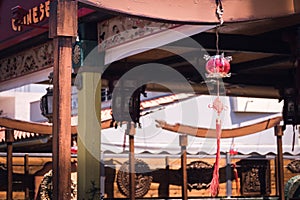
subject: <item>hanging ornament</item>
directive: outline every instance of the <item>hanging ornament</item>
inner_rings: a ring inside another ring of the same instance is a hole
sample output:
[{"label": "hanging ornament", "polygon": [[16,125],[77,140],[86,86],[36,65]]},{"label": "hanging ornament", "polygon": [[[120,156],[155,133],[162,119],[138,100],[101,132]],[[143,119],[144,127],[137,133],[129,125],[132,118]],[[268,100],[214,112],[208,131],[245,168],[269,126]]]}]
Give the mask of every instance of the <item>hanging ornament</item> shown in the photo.
[{"label": "hanging ornament", "polygon": [[211,56],[205,55],[204,58],[205,59],[207,60],[206,66],[206,70],[208,74],[206,75],[208,79],[209,78],[219,78],[230,77],[231,74],[229,73],[230,69],[230,62],[232,59],[232,57],[230,56],[224,57],[224,54],[220,54],[222,55],[217,55]]},{"label": "hanging ornament", "polygon": [[219,40],[218,31],[218,26],[216,29],[216,39],[217,37],[216,44],[217,54],[213,56],[204,55],[204,59],[208,60],[207,61],[205,67],[207,72],[206,76],[207,78],[216,79],[217,87],[217,96],[212,105],[208,106],[213,109],[217,112],[216,125],[216,130],[217,146],[216,159],[214,165],[213,177],[211,182],[210,187],[211,196],[214,197],[218,195],[219,191],[219,174],[220,152],[220,141],[222,130],[221,124],[221,120],[220,116],[222,111],[226,108],[222,102],[219,97],[220,85],[220,79],[231,76],[230,72],[229,74],[230,68],[230,62],[233,58],[230,56],[224,57],[224,53],[223,52],[220,56],[219,52],[219,48],[218,44]]},{"label": "hanging ornament", "polygon": [[207,61],[205,68],[206,67],[207,72],[206,77],[216,79],[217,87],[217,96],[212,105],[209,105],[209,107],[214,109],[217,113],[216,126],[217,150],[216,154],[216,158],[214,166],[213,177],[211,182],[210,187],[211,196],[214,197],[218,195],[219,191],[219,174],[220,152],[220,141],[222,129],[221,126],[221,120],[220,116],[222,111],[226,108],[222,102],[219,97],[219,88],[220,82],[219,84],[220,79],[226,77],[230,77],[230,61],[233,59],[230,57],[224,57],[224,54],[218,55],[219,54],[212,56],[204,56]]}]

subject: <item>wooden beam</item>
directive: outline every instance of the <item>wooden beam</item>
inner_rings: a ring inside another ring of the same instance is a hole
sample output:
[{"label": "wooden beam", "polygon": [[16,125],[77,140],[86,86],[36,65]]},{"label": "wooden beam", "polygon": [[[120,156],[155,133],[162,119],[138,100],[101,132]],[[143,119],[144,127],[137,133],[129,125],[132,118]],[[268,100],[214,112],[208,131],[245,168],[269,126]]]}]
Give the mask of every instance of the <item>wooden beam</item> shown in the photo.
[{"label": "wooden beam", "polygon": [[[222,133],[221,137],[223,138],[227,138],[238,137],[247,135],[259,132],[273,127],[279,124],[282,119],[282,117],[274,117],[276,118],[269,119],[255,124],[242,127],[238,128],[228,129],[222,129]],[[214,138],[216,137],[215,131],[217,130],[213,129],[210,129],[194,127],[181,124],[178,123],[174,125],[171,125],[161,120],[156,120],[156,121],[161,128],[167,130],[179,133],[181,133],[197,137]]]},{"label": "wooden beam", "polygon": [[70,0],[53,0],[51,4],[49,24],[49,37],[53,38],[54,57],[53,76],[53,129],[52,154],[53,162],[52,166],[53,170],[53,199],[71,199],[71,150],[70,152],[71,144],[71,83],[72,61],[72,41],[77,35],[77,2]]},{"label": "wooden beam", "polygon": [[[122,5],[118,1],[102,0],[100,4],[98,0],[79,0],[79,2],[98,8],[112,12],[120,13],[147,18],[166,20],[174,22],[195,23],[218,23],[218,20],[215,14],[216,10],[216,1],[207,0],[197,1],[199,0],[191,1],[180,0],[168,1],[158,1],[154,3],[150,0],[137,1],[127,0],[122,1]],[[222,1],[223,5],[224,13],[223,17],[225,22],[232,22],[254,20],[279,17],[282,16],[291,15],[299,12],[299,6],[292,0],[263,0],[265,1],[257,0],[249,0],[245,1],[235,0]]]},{"label": "wooden beam", "polygon": [[53,158],[53,199],[60,199],[64,197],[66,199],[71,199],[71,154],[70,150],[71,144],[71,106],[70,102],[71,90],[71,61],[72,60],[68,61],[71,55],[71,48],[72,42],[71,38],[54,38],[55,58],[54,74],[53,95],[53,130],[52,128],[53,136],[52,146]]},{"label": "wooden beam", "polygon": [[[226,88],[226,95],[229,96],[251,97],[264,98],[272,98],[279,99],[280,95],[279,94],[279,90],[274,88],[274,87],[261,86],[245,85],[239,86],[239,84],[232,84],[230,87]],[[164,84],[160,85],[158,84],[153,83],[147,84],[146,89],[148,91],[170,92],[170,89],[175,92],[187,92],[188,88],[178,82],[167,82]],[[209,94],[208,87],[204,84],[191,84],[191,86],[196,94]],[[171,88],[167,88],[161,85],[165,85],[171,86],[169,87]]]},{"label": "wooden beam", "polygon": [[290,66],[292,69],[293,65],[291,62],[291,57],[289,56],[280,56],[276,55],[278,56],[270,56],[265,58],[257,59],[252,61],[242,62],[244,63],[233,64],[231,67],[231,72],[234,73],[243,73],[247,72],[250,73],[252,69],[253,70],[260,70],[265,68],[272,67],[272,65],[281,63],[283,64],[290,63]]},{"label": "wooden beam", "polygon": [[[33,122],[24,121],[20,120],[2,117],[0,117],[0,126],[8,128],[12,128],[16,130],[33,133],[43,134],[50,135],[52,134],[52,124],[45,124]],[[71,126],[71,132],[72,134],[76,134],[77,132],[77,126]]]}]

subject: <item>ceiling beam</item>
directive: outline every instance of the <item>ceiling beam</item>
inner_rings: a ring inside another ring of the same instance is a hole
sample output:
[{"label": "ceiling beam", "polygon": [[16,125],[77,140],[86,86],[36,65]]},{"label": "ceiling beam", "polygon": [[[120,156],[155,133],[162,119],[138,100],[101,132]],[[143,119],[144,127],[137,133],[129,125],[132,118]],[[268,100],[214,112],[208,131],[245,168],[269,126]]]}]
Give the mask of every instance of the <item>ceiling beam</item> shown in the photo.
[{"label": "ceiling beam", "polygon": [[[253,70],[258,70],[269,67],[273,66],[274,64],[278,64],[282,63],[283,64],[288,64],[286,63],[290,62],[290,57],[286,56],[272,56],[268,57],[250,61],[237,64],[232,64],[231,67],[231,72],[236,73],[240,73],[249,72]],[[291,68],[293,66],[291,62],[290,64]]]},{"label": "ceiling beam", "polygon": [[[270,86],[265,86],[243,85],[237,85],[239,84],[233,85],[234,84],[225,86],[225,91],[224,95],[229,96],[251,97],[260,98],[264,98],[279,99],[280,97],[279,90],[274,87]],[[149,84],[147,84],[146,89],[148,91],[165,92],[169,92],[171,91],[177,93],[185,93],[189,91],[190,93],[190,88],[186,88],[186,84],[181,84],[177,82],[173,81],[175,82],[168,82],[162,85],[169,85],[169,89],[161,85],[153,83]],[[196,94],[209,94],[213,93],[208,90],[207,85],[203,84],[191,84],[189,85],[193,88],[193,92]]]},{"label": "ceiling beam", "polygon": [[[191,1],[181,0],[165,1],[139,0],[134,1],[130,0],[123,0],[121,4],[119,1],[103,0],[78,0],[83,4],[107,11],[129,15],[162,20],[181,23],[219,23],[219,21],[215,14],[216,10],[216,1],[208,0],[197,0]],[[225,22],[232,22],[254,20],[279,17],[294,14],[299,12],[299,5],[293,0],[249,0],[245,1],[237,0],[227,0],[222,2],[224,11],[223,18]]]},{"label": "ceiling beam", "polygon": [[[275,37],[271,37],[263,36],[265,37],[255,36],[238,35],[226,34],[219,34],[219,48],[221,52],[246,52],[261,53],[265,53],[285,55],[290,55],[290,48],[288,42],[283,42],[279,36]],[[206,51],[216,51],[216,33],[201,33],[190,37],[199,43]],[[188,44],[190,39],[186,39],[186,41],[176,42],[171,45],[179,44],[188,46],[192,47],[192,44]]]}]

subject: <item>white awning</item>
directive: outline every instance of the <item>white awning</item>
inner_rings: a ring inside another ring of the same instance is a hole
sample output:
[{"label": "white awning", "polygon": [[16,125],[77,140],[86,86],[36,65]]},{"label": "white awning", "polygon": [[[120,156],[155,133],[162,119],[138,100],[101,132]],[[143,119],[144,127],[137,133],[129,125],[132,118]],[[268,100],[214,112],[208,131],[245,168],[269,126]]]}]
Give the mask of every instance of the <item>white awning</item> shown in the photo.
[{"label": "white awning", "polygon": [[[156,154],[162,153],[175,154],[180,154],[181,148],[179,144],[179,134],[156,127],[155,120],[162,120],[173,124],[178,123],[207,128],[211,128],[215,126],[215,111],[208,107],[214,98],[213,96],[198,96],[162,107],[156,111],[142,117],[140,119],[142,128],[137,128],[134,142],[135,146],[135,153],[139,154],[145,152]],[[262,155],[271,154],[277,154],[277,146],[276,137],[274,133],[274,127],[254,134],[233,138],[221,139],[221,152],[225,153],[229,151],[233,144],[235,149],[241,154],[249,154],[254,153]],[[281,113],[237,113],[231,110],[232,102],[228,96],[221,99],[227,107],[222,116],[222,124],[223,128],[235,128],[260,122],[281,115]],[[105,129],[101,131],[102,135],[101,148],[102,152],[123,153],[124,135],[126,127],[125,125],[116,129],[114,128]],[[207,154],[212,155],[216,153],[216,139],[212,138],[199,138],[188,136],[188,141],[187,152],[190,154]],[[283,138],[283,153],[289,155],[300,155],[300,148],[298,136],[298,131],[296,129],[295,148],[292,152],[293,130],[293,126],[287,126]],[[126,146],[125,151],[129,150],[128,142],[129,140],[127,135],[125,142]]]}]

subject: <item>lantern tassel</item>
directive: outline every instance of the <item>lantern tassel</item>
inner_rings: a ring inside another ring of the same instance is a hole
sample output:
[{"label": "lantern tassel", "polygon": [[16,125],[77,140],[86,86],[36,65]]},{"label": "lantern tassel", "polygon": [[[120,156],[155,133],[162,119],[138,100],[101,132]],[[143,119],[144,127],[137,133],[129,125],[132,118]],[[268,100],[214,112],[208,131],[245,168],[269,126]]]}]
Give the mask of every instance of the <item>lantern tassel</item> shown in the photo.
[{"label": "lantern tassel", "polygon": [[217,149],[216,158],[214,166],[213,177],[211,182],[210,191],[212,197],[214,197],[218,195],[219,191],[219,172],[220,154],[220,147],[221,129],[221,121],[222,120],[218,119],[216,121],[216,125],[217,143]]},{"label": "lantern tassel", "polygon": [[239,194],[239,187],[238,176],[238,172],[236,166],[236,164],[234,163],[231,165],[233,166],[233,170],[235,179],[236,189],[236,194]]}]

